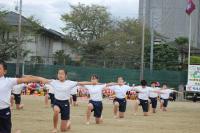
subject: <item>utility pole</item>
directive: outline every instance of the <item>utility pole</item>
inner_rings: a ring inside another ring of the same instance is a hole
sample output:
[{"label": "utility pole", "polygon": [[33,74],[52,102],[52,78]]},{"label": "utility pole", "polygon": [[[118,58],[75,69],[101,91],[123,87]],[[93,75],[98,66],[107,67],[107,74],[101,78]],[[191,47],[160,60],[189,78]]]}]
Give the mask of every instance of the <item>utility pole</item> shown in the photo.
[{"label": "utility pole", "polygon": [[153,12],[151,7],[151,17],[150,15],[151,23],[151,43],[150,56],[150,70],[152,73],[153,69],[153,61],[154,47],[154,30],[153,17]]},{"label": "utility pole", "polygon": [[146,17],[145,19],[146,15],[146,0],[143,0],[143,21],[142,36],[142,42],[141,55],[141,59],[140,74],[140,80],[143,80],[144,78],[144,50],[145,36],[145,29],[146,19],[145,21]]},{"label": "utility pole", "polygon": [[19,8],[19,12],[18,25],[18,38],[17,45],[18,43],[17,50],[17,54],[16,69],[16,75],[19,75],[20,73],[20,56],[21,42],[21,26],[22,12],[22,0],[20,0]]}]

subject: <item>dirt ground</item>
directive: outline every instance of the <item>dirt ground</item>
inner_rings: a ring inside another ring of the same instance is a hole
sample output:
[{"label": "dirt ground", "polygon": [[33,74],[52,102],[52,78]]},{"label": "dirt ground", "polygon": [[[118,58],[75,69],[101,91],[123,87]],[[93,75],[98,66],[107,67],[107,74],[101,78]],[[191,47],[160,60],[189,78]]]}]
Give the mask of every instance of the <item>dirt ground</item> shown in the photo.
[{"label": "dirt ground", "polygon": [[[182,102],[170,102],[168,112],[163,112],[159,111],[155,114],[151,114],[147,117],[142,116],[142,112],[140,107],[137,116],[134,116],[132,110],[133,110],[132,101],[128,102],[127,110],[124,119],[114,119],[112,113],[112,101],[108,100],[104,100],[104,108],[103,113],[104,123],[100,125],[96,125],[93,118],[90,125],[85,125],[85,115],[87,104],[87,100],[79,99],[79,107],[71,107],[71,114],[72,128],[70,133],[196,133],[200,132],[200,103]],[[52,117],[53,113],[51,108],[45,108],[44,103],[44,97],[27,96],[23,96],[22,101],[25,105],[24,110],[18,111],[13,109],[12,118],[13,126],[13,130],[20,129],[24,133],[50,133],[52,128]]]}]

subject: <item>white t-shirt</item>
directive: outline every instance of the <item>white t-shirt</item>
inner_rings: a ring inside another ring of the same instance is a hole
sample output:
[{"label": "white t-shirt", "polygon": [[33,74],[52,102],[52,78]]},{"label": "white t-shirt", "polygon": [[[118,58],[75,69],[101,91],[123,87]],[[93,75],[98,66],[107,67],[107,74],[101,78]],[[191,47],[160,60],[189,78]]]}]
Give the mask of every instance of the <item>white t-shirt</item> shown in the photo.
[{"label": "white t-shirt", "polygon": [[149,97],[152,98],[157,98],[158,97],[158,93],[153,92],[153,91],[157,91],[161,89],[157,87],[149,87],[149,91],[150,89],[149,93]]},{"label": "white t-shirt", "polygon": [[139,91],[138,98],[144,100],[148,100],[149,98],[149,94],[150,90],[149,87],[147,87],[143,88],[142,86],[138,86],[134,88],[134,90]]},{"label": "white t-shirt", "polygon": [[45,84],[45,86],[48,91],[48,93],[54,94],[54,89],[51,85],[47,84]]},{"label": "white t-shirt", "polygon": [[24,82],[23,84],[19,84],[14,86],[12,90],[12,93],[15,94],[21,94],[21,92],[25,86]]},{"label": "white t-shirt", "polygon": [[175,90],[167,89],[164,89],[160,90],[161,94],[160,92],[160,97],[163,99],[169,99],[170,93],[171,93]]},{"label": "white t-shirt", "polygon": [[132,89],[130,86],[126,85],[121,85],[123,86],[117,85],[109,87],[110,89],[114,91],[117,98],[121,99],[126,97],[126,92]]},{"label": "white t-shirt", "polygon": [[0,109],[5,109],[9,107],[10,105],[11,89],[12,91],[13,86],[17,85],[17,79],[15,78],[10,78],[0,77]]},{"label": "white t-shirt", "polygon": [[104,85],[87,85],[83,86],[87,89],[88,89],[88,91],[90,95],[90,100],[95,101],[102,101],[103,100],[102,95],[102,91],[104,87],[105,89],[106,85],[107,84],[102,84]]},{"label": "white t-shirt", "polygon": [[74,87],[71,91],[71,95],[76,95],[77,93],[78,88],[79,90],[79,86]]},{"label": "white t-shirt", "polygon": [[67,80],[63,82],[62,82],[58,80],[53,80],[49,83],[54,89],[54,91],[55,99],[60,100],[68,100],[70,99],[70,95],[71,91],[78,83],[74,81]]}]

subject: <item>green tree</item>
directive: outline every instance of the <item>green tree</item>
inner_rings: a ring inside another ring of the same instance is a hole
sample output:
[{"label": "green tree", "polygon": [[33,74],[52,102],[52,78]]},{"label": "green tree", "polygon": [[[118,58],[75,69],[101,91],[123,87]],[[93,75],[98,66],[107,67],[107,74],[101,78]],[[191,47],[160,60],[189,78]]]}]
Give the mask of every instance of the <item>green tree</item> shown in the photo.
[{"label": "green tree", "polygon": [[[129,18],[123,19],[124,20],[118,19],[114,19],[107,10],[107,8],[102,6],[97,5],[93,5],[89,6],[89,5],[80,4],[76,6],[71,5],[71,12],[66,14],[62,15],[62,19],[65,23],[65,27],[62,29],[69,35],[68,41],[72,42],[75,47],[74,47],[82,56],[82,60],[84,63],[86,62],[91,65],[92,63],[97,64],[97,66],[112,67],[126,67],[128,66],[133,67],[134,64],[140,65],[138,63],[140,60],[141,43],[142,37],[142,25],[138,20]],[[148,29],[146,29],[145,40],[145,44],[149,44],[150,40],[150,34]],[[69,41],[70,37],[72,41]]]},{"label": "green tree", "polygon": [[[178,69],[178,55],[179,55],[178,51],[176,47],[169,44],[160,44],[158,45],[154,45],[154,69],[171,69],[173,70]],[[146,64],[149,64],[150,60],[150,46],[148,45],[147,47],[146,45],[145,52],[146,50],[145,54],[145,58]]]},{"label": "green tree", "polygon": [[79,52],[91,52],[90,49],[91,48],[87,49],[89,46],[93,46],[90,44],[94,44],[96,40],[104,36],[109,28],[110,28],[111,18],[110,19],[110,14],[105,7],[97,5],[90,5],[92,6],[81,4],[76,5],[78,6],[71,5],[71,12],[66,14],[62,15],[62,19],[65,23],[65,27],[62,30],[69,34],[69,36],[75,40],[80,42],[80,44],[78,48]]},{"label": "green tree", "polygon": [[58,50],[58,52],[57,50],[53,56],[55,60],[54,64],[62,65],[66,65],[67,63],[67,65],[71,64],[72,60],[71,60],[70,56],[65,54],[64,50]]},{"label": "green tree", "polygon": [[[117,67],[115,66],[122,67],[128,67],[132,68],[135,67],[139,67],[141,49],[142,31],[142,26],[138,21],[138,20],[128,18],[123,20],[118,20],[107,33],[105,36],[97,40],[97,41],[104,49],[100,56],[104,56],[108,66],[111,64],[111,67]],[[148,29],[146,29],[145,40],[145,45],[149,44],[150,38]]]},{"label": "green tree", "polygon": [[189,46],[187,46],[188,42],[188,38],[184,37],[179,37],[175,39],[175,42],[179,51],[181,58],[181,63],[184,64],[184,53],[185,55],[184,49]]}]

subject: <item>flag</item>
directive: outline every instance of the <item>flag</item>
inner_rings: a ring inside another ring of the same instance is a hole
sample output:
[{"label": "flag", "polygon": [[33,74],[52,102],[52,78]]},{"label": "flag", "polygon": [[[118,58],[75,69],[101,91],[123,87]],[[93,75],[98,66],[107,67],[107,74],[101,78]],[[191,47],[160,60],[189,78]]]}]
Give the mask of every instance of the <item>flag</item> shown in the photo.
[{"label": "flag", "polygon": [[187,0],[187,5],[186,12],[189,16],[195,9],[196,8],[194,3],[193,0]]}]

